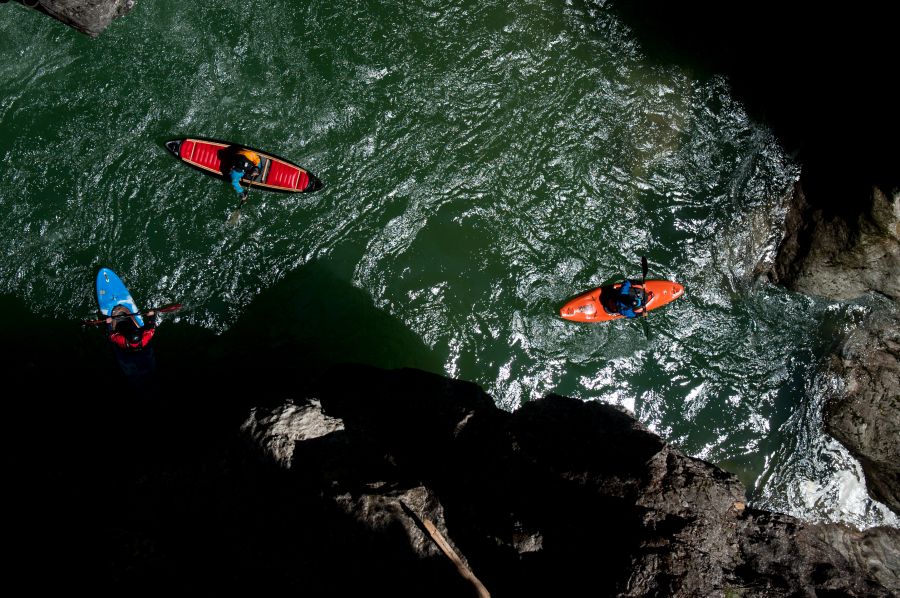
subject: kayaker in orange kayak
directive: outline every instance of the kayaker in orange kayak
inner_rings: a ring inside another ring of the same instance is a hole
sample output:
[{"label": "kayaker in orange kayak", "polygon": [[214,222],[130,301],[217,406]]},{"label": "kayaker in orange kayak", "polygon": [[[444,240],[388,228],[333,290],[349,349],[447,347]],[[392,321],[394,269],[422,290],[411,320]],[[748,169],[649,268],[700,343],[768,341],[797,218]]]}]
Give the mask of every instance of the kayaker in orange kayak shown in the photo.
[{"label": "kayaker in orange kayak", "polygon": [[618,294],[616,298],[616,312],[628,318],[635,318],[640,316],[645,311],[644,307],[645,301],[645,292],[643,288],[639,288],[633,287],[631,280],[625,280],[618,290]]},{"label": "kayaker in orange kayak", "polygon": [[668,304],[684,294],[684,287],[677,282],[666,280],[646,280],[648,266],[645,257],[642,257],[642,280],[625,280],[620,283],[609,284],[589,290],[569,300],[560,309],[560,316],[567,320],[581,322],[597,322],[625,318],[636,318],[645,316],[648,312]]}]

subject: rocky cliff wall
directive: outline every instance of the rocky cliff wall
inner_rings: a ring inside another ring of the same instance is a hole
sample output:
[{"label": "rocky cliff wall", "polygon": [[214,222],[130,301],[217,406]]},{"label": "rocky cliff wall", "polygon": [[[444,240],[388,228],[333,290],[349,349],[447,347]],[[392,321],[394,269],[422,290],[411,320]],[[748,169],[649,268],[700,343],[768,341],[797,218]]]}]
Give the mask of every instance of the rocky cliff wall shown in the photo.
[{"label": "rocky cliff wall", "polygon": [[838,381],[826,406],[824,417],[827,431],[845,445],[860,460],[865,473],[869,491],[873,497],[900,514],[900,315],[895,311],[879,310],[849,335],[842,343],[838,352],[830,358],[828,366]]},{"label": "rocky cliff wall", "polygon": [[[87,586],[131,594],[168,591],[323,595],[476,596],[475,586],[460,571],[470,571],[494,595],[571,595],[888,596],[900,592],[900,530],[880,528],[860,532],[842,525],[816,525],[747,507],[738,479],[709,463],[683,455],[617,408],[555,396],[529,403],[514,413],[502,412],[478,386],[417,370],[390,370],[350,365],[308,368],[308,360],[280,345],[277,359],[258,350],[234,360],[229,338],[168,321],[157,343],[158,375],[150,380],[124,380],[101,335],[66,321],[50,321],[0,297],[6,318],[0,321],[0,376],[5,382],[3,452],[8,520],[5,529],[7,582],[39,593]],[[456,566],[436,542],[430,524],[459,559]]]},{"label": "rocky cliff wall", "polygon": [[794,197],[785,224],[785,236],[779,248],[772,274],[773,280],[797,291],[834,300],[853,300],[872,292],[884,295],[895,301],[900,300],[900,189],[884,189],[876,187],[854,191],[846,190],[844,196],[827,198],[829,202],[843,202],[854,207],[852,214],[830,212],[811,203],[801,181],[796,185]]}]

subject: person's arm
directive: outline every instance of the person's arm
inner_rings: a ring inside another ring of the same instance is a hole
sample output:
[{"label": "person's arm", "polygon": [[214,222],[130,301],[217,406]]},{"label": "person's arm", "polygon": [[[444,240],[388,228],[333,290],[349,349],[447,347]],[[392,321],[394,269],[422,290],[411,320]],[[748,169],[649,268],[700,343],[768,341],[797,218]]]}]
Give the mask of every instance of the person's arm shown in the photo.
[{"label": "person's arm", "polygon": [[240,179],[243,177],[244,173],[243,171],[232,170],[230,174],[231,179],[231,183],[233,187],[239,195],[243,195],[245,190],[240,186]]},{"label": "person's arm", "polygon": [[153,337],[155,333],[155,328],[145,328],[142,333],[140,347],[143,348],[149,344]]},{"label": "person's arm", "polygon": [[151,310],[146,313],[146,317],[144,320],[144,330],[150,330],[155,329],[157,320],[155,311]]},{"label": "person's arm", "polygon": [[123,335],[119,333],[114,333],[108,337],[113,344],[122,349],[126,349],[126,341]]},{"label": "person's arm", "polygon": [[620,294],[625,295],[629,293],[632,285],[630,280],[625,280],[619,290]]}]

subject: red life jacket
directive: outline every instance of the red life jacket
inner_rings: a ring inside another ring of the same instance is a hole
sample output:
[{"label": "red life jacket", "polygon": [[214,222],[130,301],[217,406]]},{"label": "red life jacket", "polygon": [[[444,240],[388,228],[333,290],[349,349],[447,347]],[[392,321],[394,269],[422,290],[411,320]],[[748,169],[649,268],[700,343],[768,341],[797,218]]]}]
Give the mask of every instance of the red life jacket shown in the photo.
[{"label": "red life jacket", "polygon": [[155,328],[142,330],[140,342],[136,344],[131,344],[128,340],[125,335],[115,332],[110,335],[109,340],[122,350],[139,350],[144,348],[148,345],[155,333]]}]

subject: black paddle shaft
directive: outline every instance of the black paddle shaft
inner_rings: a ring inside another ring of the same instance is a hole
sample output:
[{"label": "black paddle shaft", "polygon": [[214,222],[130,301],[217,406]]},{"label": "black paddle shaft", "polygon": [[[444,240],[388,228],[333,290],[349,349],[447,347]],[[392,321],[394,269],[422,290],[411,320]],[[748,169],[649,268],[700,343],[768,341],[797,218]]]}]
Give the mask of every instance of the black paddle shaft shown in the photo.
[{"label": "black paddle shaft", "polygon": [[[150,312],[161,313],[165,313],[175,311],[181,308],[181,304],[176,303],[160,307],[161,308],[152,309],[142,312],[127,313],[108,316],[108,318],[115,320],[141,315],[146,315]],[[102,318],[100,319],[92,320],[84,322],[85,325],[99,325],[105,323],[107,318]]]},{"label": "black paddle shaft", "polygon": [[646,282],[646,278],[648,271],[648,262],[646,256],[641,256],[642,276],[642,287],[644,308],[643,311],[643,316],[646,317],[647,313],[647,297]]}]

